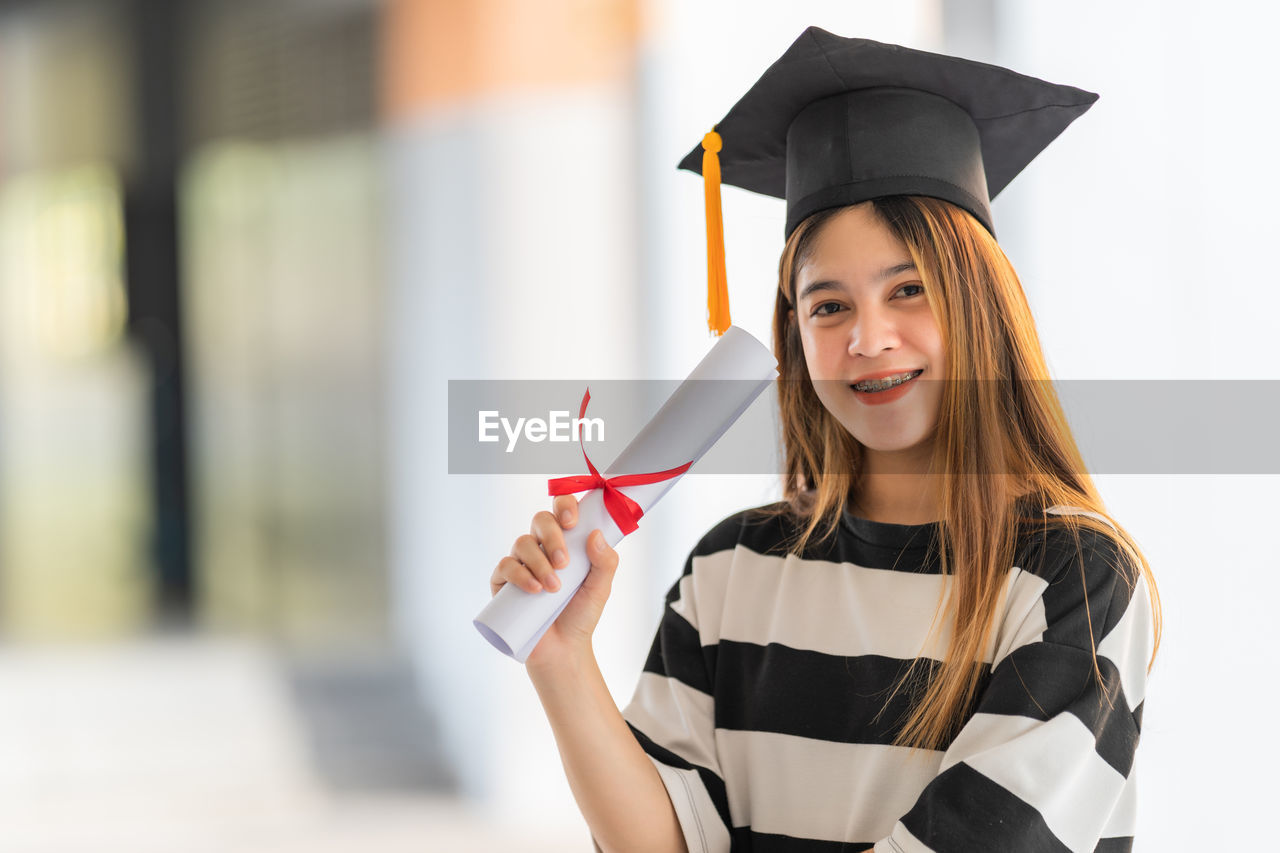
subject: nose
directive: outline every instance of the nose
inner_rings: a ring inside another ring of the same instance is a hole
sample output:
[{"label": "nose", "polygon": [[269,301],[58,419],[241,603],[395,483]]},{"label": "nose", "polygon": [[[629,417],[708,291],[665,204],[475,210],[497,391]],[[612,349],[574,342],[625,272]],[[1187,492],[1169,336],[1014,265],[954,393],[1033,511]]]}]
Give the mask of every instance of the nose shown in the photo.
[{"label": "nose", "polygon": [[899,332],[892,317],[877,305],[860,310],[850,331],[848,350],[849,354],[873,357],[885,351],[897,348],[900,344]]}]

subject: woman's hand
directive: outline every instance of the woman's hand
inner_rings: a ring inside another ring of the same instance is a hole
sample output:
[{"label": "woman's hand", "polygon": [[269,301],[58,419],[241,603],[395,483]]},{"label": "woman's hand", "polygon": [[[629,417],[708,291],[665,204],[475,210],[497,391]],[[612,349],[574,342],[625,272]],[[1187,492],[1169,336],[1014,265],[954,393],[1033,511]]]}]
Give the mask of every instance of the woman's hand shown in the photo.
[{"label": "woman's hand", "polygon": [[[608,546],[600,530],[593,530],[587,540],[587,552],[591,565],[583,584],[529,656],[526,666],[533,668],[557,665],[576,655],[590,652],[592,636],[610,592],[613,578],[619,561],[616,551]],[[559,591],[560,581],[555,570],[566,567],[568,560],[563,531],[571,528],[578,522],[578,501],[573,495],[561,495],[553,503],[553,512],[540,511],[532,519],[530,533],[517,538],[510,554],[500,560],[491,577],[491,590],[494,596],[505,583],[513,583],[527,592],[536,594]]]}]

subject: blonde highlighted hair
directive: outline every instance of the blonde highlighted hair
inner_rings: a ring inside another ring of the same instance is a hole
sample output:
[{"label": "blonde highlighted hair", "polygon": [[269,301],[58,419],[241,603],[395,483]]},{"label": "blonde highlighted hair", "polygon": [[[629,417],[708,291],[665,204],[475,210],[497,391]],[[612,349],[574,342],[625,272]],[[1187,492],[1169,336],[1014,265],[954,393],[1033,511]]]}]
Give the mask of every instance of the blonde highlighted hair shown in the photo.
[{"label": "blonde highlighted hair", "polygon": [[[1029,306],[1014,269],[990,233],[966,211],[938,199],[909,196],[877,199],[871,203],[877,216],[906,246],[916,266],[946,349],[947,373],[936,430],[931,471],[943,472],[939,555],[942,573],[952,576],[949,593],[939,607],[952,626],[944,660],[932,679],[920,681],[913,665],[896,689],[912,684],[918,693],[896,743],[928,749],[944,748],[968,716],[978,696],[985,650],[994,642],[1008,569],[1013,564],[1018,530],[1031,516],[1042,525],[1063,527],[1076,537],[1086,528],[1113,540],[1127,566],[1117,567],[1131,587],[1144,576],[1153,609],[1154,647],[1158,650],[1161,628],[1159,595],[1149,565],[1133,539],[1108,513],[1087,471],[1051,382]],[[774,351],[780,366],[779,394],[784,456],[784,493],[790,510],[801,519],[799,535],[789,550],[800,551],[812,538],[825,539],[835,532],[847,503],[859,493],[862,446],[821,403],[809,378],[794,307],[797,277],[825,223],[846,208],[815,213],[798,226],[788,240],[780,260],[774,322]],[[1044,514],[1044,507],[1069,506],[1085,511],[1077,514]]]}]

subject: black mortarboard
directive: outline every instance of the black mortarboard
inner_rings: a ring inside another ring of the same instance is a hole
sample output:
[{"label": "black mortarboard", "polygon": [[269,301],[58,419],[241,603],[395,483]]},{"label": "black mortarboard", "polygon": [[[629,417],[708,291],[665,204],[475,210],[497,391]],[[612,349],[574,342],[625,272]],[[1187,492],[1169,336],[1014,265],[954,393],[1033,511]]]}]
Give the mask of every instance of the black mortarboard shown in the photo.
[{"label": "black mortarboard", "polygon": [[787,200],[786,236],[814,212],[891,195],[921,195],[944,199],[968,211],[994,234],[989,201],[1098,97],[1094,93],[1025,76],[998,66],[861,39],[841,37],[810,26],[744,95],[695,149],[681,161],[680,168],[703,174],[707,187],[710,323],[718,335],[729,323],[718,184],[722,182]]}]

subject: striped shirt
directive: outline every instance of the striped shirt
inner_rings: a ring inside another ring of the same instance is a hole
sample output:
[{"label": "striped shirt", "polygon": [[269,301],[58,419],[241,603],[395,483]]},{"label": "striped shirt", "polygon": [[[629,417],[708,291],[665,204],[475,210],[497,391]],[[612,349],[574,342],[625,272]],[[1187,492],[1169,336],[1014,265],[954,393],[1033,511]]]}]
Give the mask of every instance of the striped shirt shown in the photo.
[{"label": "striped shirt", "polygon": [[[623,714],[667,787],[690,852],[739,851],[922,853],[926,851],[1128,851],[1135,828],[1135,760],[1152,639],[1152,614],[1144,579],[1125,569],[1114,540],[1085,529],[1078,545],[1067,530],[1029,526],[1019,533],[1015,564],[1008,572],[996,631],[985,658],[977,703],[957,734],[940,750],[914,750],[892,745],[911,706],[908,690],[892,691],[914,658],[922,658],[916,672],[932,678],[952,632],[949,620],[934,615],[950,584],[930,543],[940,526],[882,524],[846,514],[836,535],[797,554],[785,554],[785,540],[797,531],[793,519],[748,510],[727,518],[702,537],[673,588],[634,695]],[[1050,513],[1083,511],[1054,506]]]}]

